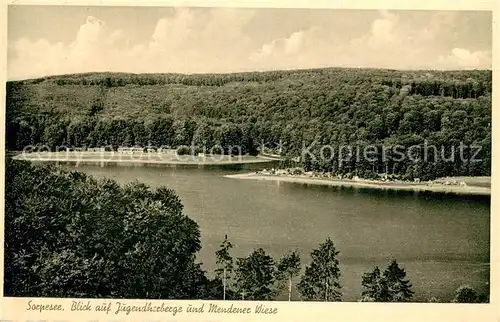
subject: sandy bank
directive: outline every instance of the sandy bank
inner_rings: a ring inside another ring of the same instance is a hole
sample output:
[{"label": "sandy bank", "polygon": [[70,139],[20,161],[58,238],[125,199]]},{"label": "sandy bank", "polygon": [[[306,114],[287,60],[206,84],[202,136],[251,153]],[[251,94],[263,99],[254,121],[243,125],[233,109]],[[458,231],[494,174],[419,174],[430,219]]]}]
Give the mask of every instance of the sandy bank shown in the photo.
[{"label": "sandy bank", "polygon": [[110,152],[72,152],[68,153],[64,152],[44,152],[40,153],[16,154],[13,159],[30,161],[35,162],[66,162],[83,164],[86,163],[97,163],[101,164],[112,163],[135,164],[162,164],[185,165],[234,165],[243,164],[268,163],[273,160],[268,159],[270,158],[248,156],[234,157],[219,155],[201,157],[197,156],[182,156],[163,155],[154,153],[148,154],[129,155]]},{"label": "sandy bank", "polygon": [[491,188],[487,187],[448,185],[433,183],[410,183],[380,182],[368,180],[361,180],[357,181],[351,180],[342,180],[315,178],[295,176],[285,175],[266,175],[255,173],[246,173],[240,174],[226,175],[227,178],[242,179],[275,181],[307,184],[331,186],[351,187],[381,189],[401,190],[414,191],[421,191],[467,195],[491,195]]}]

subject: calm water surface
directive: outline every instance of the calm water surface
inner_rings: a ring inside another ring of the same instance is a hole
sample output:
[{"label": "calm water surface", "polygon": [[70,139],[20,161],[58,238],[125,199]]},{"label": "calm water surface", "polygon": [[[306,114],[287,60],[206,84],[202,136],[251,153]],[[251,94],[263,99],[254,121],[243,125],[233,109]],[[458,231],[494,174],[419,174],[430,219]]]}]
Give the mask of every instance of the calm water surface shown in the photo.
[{"label": "calm water surface", "polygon": [[458,287],[464,284],[471,285],[481,292],[488,293],[489,274],[490,216],[489,198],[461,198],[443,195],[325,187],[292,183],[230,179],[223,176],[245,169],[142,166],[105,166],[81,165],[77,167],[66,165],[69,169],[76,169],[98,177],[110,177],[123,184],[137,179],[154,187],[163,185],[175,190],[185,207],[185,212],[200,225],[203,247],[198,256],[205,269],[211,273],[215,266],[215,252],[226,233],[235,247],[232,252],[235,257],[247,255],[255,248],[262,247],[277,259],[287,250],[299,249],[304,265],[310,262],[309,252],[328,237],[333,239],[339,252],[341,268],[344,301],[357,301],[361,296],[361,275],[377,265],[384,268],[393,257],[404,267],[416,293],[414,299],[428,301],[432,296],[448,302]]}]

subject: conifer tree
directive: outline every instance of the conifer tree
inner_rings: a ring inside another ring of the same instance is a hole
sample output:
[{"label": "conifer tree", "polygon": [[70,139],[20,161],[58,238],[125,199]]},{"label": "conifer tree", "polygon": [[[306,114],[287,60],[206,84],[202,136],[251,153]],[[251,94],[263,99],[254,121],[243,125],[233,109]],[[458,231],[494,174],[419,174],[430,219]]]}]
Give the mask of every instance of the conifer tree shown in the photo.
[{"label": "conifer tree", "polygon": [[392,260],[391,263],[384,272],[383,275],[385,281],[387,285],[388,290],[389,298],[391,302],[406,302],[410,301],[414,293],[411,289],[412,285],[409,280],[405,280],[406,276],[406,271],[402,268],[400,268],[396,260]]},{"label": "conifer tree", "polygon": [[231,250],[233,246],[228,239],[227,235],[225,235],[225,240],[221,243],[220,248],[216,253],[216,261],[217,269],[215,270],[216,276],[222,280],[223,286],[223,300],[225,300],[229,281],[233,272],[233,259],[230,254],[230,250]]},{"label": "conifer tree", "polygon": [[236,286],[242,300],[257,300],[268,301],[274,299],[276,295],[275,283],[277,275],[275,263],[274,259],[270,256],[261,248],[255,250],[247,257],[237,259],[237,266],[235,271],[236,279]]},{"label": "conifer tree", "polygon": [[311,252],[312,262],[306,269],[298,285],[298,290],[304,300],[311,301],[341,301],[341,286],[339,282],[340,274],[339,263],[337,257],[339,253],[336,249],[332,240],[329,237],[325,242],[319,245],[319,247]]},{"label": "conifer tree", "polygon": [[405,280],[406,276],[406,272],[402,267],[401,269],[395,259],[392,261],[382,274],[377,266],[373,271],[368,273],[365,273],[362,278],[362,301],[389,302],[406,302],[410,301],[414,293],[411,289],[412,286],[408,280]]},{"label": "conifer tree", "polygon": [[294,251],[286,254],[281,258],[277,266],[279,278],[283,288],[284,283],[283,282],[287,281],[288,287],[288,301],[291,301],[292,281],[293,277],[297,276],[299,274],[301,267],[300,257],[298,251]]}]

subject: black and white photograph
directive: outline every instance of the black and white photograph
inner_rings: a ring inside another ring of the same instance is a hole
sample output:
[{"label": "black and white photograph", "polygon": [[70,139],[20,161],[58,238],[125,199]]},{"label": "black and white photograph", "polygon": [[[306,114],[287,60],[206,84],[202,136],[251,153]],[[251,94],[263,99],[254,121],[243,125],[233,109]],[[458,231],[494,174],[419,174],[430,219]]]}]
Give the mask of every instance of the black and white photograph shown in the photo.
[{"label": "black and white photograph", "polygon": [[[5,149],[3,295],[12,298],[48,298],[75,299],[70,310],[84,310],[85,299],[114,299],[112,312],[167,311],[179,314],[187,308],[126,305],[127,300],[203,300],[186,312],[242,313],[237,303],[262,303],[251,307],[253,314],[274,315],[272,303],[295,301],[306,302],[490,303],[492,112],[492,11],[447,10],[341,9],[144,6],[12,5],[7,8],[7,59],[4,134]],[[42,310],[33,300],[27,310]]]}]

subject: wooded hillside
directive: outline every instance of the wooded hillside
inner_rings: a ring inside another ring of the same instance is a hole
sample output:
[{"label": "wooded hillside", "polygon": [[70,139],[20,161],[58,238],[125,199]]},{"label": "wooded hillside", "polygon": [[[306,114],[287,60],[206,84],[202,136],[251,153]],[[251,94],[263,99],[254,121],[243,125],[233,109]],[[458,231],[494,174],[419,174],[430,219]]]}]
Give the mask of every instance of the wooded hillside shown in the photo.
[{"label": "wooded hillside", "polygon": [[[46,145],[52,148],[63,144],[71,146],[134,145],[176,146],[192,144],[209,148],[220,144],[224,148],[240,145],[245,153],[255,154],[262,143],[271,148],[283,143],[283,154],[292,158],[301,155],[303,145],[309,146],[315,139],[318,145],[390,146],[433,145],[445,147],[447,156],[459,153],[451,150],[460,144],[481,146],[476,158],[484,160],[479,162],[413,161],[392,162],[383,160],[366,162],[354,159],[339,167],[338,159],[304,160],[306,168],[336,172],[355,172],[362,176],[385,172],[425,178],[449,175],[489,175],[491,148],[491,105],[492,71],[403,71],[368,69],[325,69],[201,75],[96,73],[58,76],[7,83],[7,147],[11,150],[20,150],[29,145]],[[475,151],[469,147],[464,153],[470,157]]]}]

